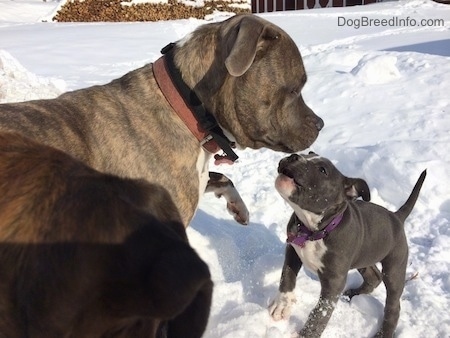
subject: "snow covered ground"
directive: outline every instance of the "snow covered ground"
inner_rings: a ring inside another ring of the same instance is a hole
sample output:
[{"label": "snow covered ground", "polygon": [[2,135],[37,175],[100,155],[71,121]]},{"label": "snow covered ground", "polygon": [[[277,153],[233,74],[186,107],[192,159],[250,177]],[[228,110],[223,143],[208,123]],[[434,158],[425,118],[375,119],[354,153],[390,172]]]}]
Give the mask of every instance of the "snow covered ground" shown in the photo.
[{"label": "snow covered ground", "polygon": [[[311,149],[333,160],[345,175],[365,178],[371,188],[373,202],[395,210],[405,201],[422,170],[428,168],[428,174],[416,207],[406,223],[406,232],[411,247],[407,276],[419,275],[406,284],[401,303],[402,309],[396,337],[409,338],[450,337],[450,53],[450,7],[425,0],[403,0],[365,6],[270,13],[262,16],[285,29],[297,43],[302,53],[309,79],[303,92],[304,100],[325,120],[325,127]],[[285,155],[267,150],[245,150],[239,152],[240,162],[232,166],[210,167],[214,170],[224,172],[234,180],[251,212],[251,224],[246,227],[238,226],[225,211],[224,201],[206,194],[188,232],[191,243],[210,266],[215,284],[214,301],[206,338],[287,338],[301,328],[318,297],[320,287],[317,278],[302,269],[298,278],[296,292],[298,300],[289,321],[274,322],[269,316],[266,307],[277,290],[283,258],[286,223],[292,211],[273,188],[278,161]],[[53,97],[60,92],[106,82],[159,57],[159,50],[168,43],[181,38],[206,21],[191,20],[145,23],[105,23],[83,24],[40,22],[42,18],[49,18],[59,2],[32,0],[0,0],[0,102],[17,101],[42,97]],[[384,286],[379,286],[372,295],[355,297],[351,303],[339,302],[323,337],[366,337],[374,334],[381,320],[385,296]],[[351,271],[347,284],[352,287],[360,282],[357,272]],[[227,16],[219,13],[208,21],[223,20]],[[355,28],[370,19],[372,24]]]}]

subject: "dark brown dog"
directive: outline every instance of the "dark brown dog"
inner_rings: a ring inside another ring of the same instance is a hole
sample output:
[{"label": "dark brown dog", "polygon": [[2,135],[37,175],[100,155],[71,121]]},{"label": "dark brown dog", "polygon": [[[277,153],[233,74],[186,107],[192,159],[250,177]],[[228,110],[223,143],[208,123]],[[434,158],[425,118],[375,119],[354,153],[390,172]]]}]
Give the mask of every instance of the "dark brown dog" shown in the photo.
[{"label": "dark brown dog", "polygon": [[201,337],[206,326],[211,302],[212,284],[208,268],[189,245],[179,213],[167,191],[160,186],[141,180],[125,179],[97,172],[59,150],[39,144],[16,133],[0,133],[0,337],[14,338],[25,337],[160,337]]}]

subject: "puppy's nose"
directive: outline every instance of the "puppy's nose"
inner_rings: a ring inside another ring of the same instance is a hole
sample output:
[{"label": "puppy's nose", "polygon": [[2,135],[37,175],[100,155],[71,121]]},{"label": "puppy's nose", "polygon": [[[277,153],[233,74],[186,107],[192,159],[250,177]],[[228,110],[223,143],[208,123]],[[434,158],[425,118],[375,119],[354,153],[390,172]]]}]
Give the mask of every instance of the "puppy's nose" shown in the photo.
[{"label": "puppy's nose", "polygon": [[294,162],[299,160],[300,158],[301,157],[297,154],[293,154],[291,155],[287,158],[288,163],[289,162]]},{"label": "puppy's nose", "polygon": [[324,121],[319,117],[317,117],[317,122],[315,124],[318,131],[322,130],[322,129],[324,126]]}]

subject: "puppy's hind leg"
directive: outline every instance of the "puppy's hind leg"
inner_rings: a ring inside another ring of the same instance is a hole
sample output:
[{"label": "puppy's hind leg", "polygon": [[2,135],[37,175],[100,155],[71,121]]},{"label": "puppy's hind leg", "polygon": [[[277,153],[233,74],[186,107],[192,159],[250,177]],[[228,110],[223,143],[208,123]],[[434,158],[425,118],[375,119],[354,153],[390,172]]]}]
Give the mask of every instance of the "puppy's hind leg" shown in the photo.
[{"label": "puppy's hind leg", "polygon": [[230,213],[239,224],[247,225],[249,221],[249,212],[239,193],[235,187],[233,183],[229,178],[222,174],[214,172],[209,172],[209,180],[206,188],[206,192],[214,192],[215,196],[219,198],[223,196],[227,202],[227,208]]},{"label": "puppy's hind leg", "polygon": [[361,286],[357,288],[348,290],[343,294],[351,299],[354,295],[364,294],[369,294],[381,283],[382,279],[382,274],[376,266],[377,265],[373,265],[365,268],[358,269],[358,272],[363,276],[363,282]]},{"label": "puppy's hind leg", "polygon": [[383,337],[393,338],[400,314],[400,298],[404,288],[407,263],[407,252],[404,257],[400,262],[398,258],[388,256],[382,263],[383,267],[383,281],[386,287],[386,299],[383,322],[382,326],[375,336],[376,338]]}]

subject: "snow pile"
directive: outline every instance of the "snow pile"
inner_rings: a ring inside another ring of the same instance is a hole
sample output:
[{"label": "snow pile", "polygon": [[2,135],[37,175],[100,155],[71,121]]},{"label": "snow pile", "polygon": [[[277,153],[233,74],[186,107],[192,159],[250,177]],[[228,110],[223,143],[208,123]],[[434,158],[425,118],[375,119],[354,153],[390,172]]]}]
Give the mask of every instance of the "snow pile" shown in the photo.
[{"label": "snow pile", "polygon": [[400,77],[400,73],[396,66],[397,58],[391,55],[379,55],[372,57],[372,56],[361,59],[356,67],[351,70],[351,73],[356,76],[361,80],[369,84],[381,84],[389,82],[394,80]]},{"label": "snow pile", "polygon": [[46,98],[53,98],[65,91],[65,84],[63,80],[40,77],[28,71],[13,57],[7,52],[3,50],[0,50],[0,103],[11,102],[18,102],[22,101]]}]

